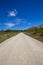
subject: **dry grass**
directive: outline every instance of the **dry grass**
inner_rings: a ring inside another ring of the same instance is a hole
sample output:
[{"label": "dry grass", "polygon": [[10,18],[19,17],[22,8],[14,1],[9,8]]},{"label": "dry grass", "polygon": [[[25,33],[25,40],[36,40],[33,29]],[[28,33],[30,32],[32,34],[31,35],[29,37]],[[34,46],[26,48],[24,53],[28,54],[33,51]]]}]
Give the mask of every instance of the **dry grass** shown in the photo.
[{"label": "dry grass", "polygon": [[0,43],[9,38],[13,36],[14,36],[19,33],[19,31],[15,31],[11,30],[13,31],[0,31]]},{"label": "dry grass", "polygon": [[31,28],[24,31],[24,33],[40,41],[43,42],[43,27],[37,27],[35,28]]}]

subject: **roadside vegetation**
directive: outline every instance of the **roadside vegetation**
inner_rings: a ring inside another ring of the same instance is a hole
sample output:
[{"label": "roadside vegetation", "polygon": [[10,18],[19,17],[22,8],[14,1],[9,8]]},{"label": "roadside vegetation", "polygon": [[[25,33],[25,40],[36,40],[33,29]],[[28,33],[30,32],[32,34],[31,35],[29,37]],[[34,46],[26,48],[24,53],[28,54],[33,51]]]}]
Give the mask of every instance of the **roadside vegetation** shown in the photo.
[{"label": "roadside vegetation", "polygon": [[14,36],[20,32],[19,30],[8,30],[4,31],[0,31],[0,43],[9,38],[13,36]]},{"label": "roadside vegetation", "polygon": [[41,26],[33,27],[32,27],[26,30],[24,30],[24,33],[32,37],[37,39],[38,40],[43,42],[43,25],[39,25]]},{"label": "roadside vegetation", "polygon": [[43,42],[43,24],[41,25],[36,27],[32,27],[26,30],[10,30],[0,31],[0,43],[9,38],[16,35],[21,32],[23,32],[28,35],[34,38]]}]

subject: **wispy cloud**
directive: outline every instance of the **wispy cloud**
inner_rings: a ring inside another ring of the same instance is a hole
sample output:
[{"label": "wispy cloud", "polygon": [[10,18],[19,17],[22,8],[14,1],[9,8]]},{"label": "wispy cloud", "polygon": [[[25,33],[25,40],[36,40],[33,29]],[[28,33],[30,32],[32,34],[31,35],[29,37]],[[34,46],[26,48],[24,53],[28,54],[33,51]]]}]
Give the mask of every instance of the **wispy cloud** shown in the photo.
[{"label": "wispy cloud", "polygon": [[23,24],[27,24],[27,20],[26,19],[22,19],[18,18],[19,19],[15,19],[16,23],[18,23],[21,24],[19,23]]},{"label": "wispy cloud", "polygon": [[17,10],[16,9],[8,12],[8,16],[12,16],[10,17],[15,16],[17,15]]},{"label": "wispy cloud", "polygon": [[15,18],[16,25],[18,25],[22,24],[22,19],[18,18],[16,20]]},{"label": "wispy cloud", "polygon": [[27,21],[28,20],[18,18],[14,20],[17,22],[22,23],[26,23]]},{"label": "wispy cloud", "polygon": [[18,18],[14,20],[17,22],[21,22],[22,19]]},{"label": "wispy cloud", "polygon": [[3,24],[7,26],[6,27],[10,28],[16,25],[13,23],[5,23]]}]

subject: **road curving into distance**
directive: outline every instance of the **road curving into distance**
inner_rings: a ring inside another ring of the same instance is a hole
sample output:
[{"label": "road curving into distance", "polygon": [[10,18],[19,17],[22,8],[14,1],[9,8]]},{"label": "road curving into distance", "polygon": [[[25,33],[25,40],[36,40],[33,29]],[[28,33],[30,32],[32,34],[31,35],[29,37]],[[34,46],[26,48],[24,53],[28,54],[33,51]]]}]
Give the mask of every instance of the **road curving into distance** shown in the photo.
[{"label": "road curving into distance", "polygon": [[5,41],[1,44],[0,45],[0,65],[43,65],[43,43],[30,37],[31,36],[28,36],[23,33],[19,33],[18,35],[14,36],[9,39]]}]

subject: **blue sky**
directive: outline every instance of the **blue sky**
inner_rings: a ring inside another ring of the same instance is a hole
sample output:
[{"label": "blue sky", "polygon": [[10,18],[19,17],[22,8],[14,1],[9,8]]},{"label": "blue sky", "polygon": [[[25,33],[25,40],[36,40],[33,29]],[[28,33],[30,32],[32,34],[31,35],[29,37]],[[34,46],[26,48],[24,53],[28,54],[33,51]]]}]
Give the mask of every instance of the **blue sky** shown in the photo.
[{"label": "blue sky", "polygon": [[38,25],[43,24],[43,0],[0,0],[0,30],[1,30],[5,29],[3,30],[10,29],[14,29],[19,30],[23,29],[23,30],[33,26],[37,26]]}]

